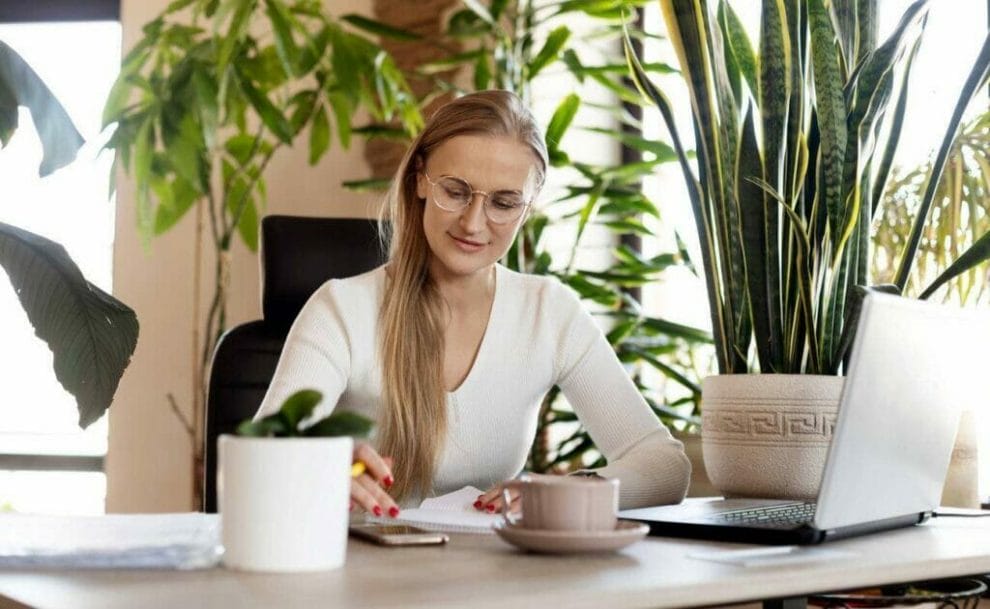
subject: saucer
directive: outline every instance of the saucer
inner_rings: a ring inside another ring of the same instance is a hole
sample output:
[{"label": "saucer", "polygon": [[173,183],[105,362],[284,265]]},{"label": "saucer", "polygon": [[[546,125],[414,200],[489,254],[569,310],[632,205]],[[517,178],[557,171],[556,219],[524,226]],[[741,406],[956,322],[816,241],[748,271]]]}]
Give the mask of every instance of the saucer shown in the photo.
[{"label": "saucer", "polygon": [[628,520],[618,520],[615,529],[610,531],[570,531],[529,529],[502,521],[494,525],[494,532],[509,543],[523,549],[541,553],[561,554],[615,551],[643,538],[649,531],[648,525]]}]

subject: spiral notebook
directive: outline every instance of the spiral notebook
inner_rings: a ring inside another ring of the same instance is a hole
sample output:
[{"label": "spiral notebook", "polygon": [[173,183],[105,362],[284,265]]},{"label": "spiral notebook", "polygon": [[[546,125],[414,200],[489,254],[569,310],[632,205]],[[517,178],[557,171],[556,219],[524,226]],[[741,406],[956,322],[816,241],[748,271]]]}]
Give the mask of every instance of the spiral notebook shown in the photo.
[{"label": "spiral notebook", "polygon": [[425,499],[418,508],[406,509],[402,510],[398,518],[380,517],[369,516],[365,521],[386,524],[406,524],[427,530],[460,533],[493,534],[492,527],[503,518],[500,514],[490,514],[477,511],[472,505],[483,492],[475,487],[468,486],[456,491],[442,496]]}]

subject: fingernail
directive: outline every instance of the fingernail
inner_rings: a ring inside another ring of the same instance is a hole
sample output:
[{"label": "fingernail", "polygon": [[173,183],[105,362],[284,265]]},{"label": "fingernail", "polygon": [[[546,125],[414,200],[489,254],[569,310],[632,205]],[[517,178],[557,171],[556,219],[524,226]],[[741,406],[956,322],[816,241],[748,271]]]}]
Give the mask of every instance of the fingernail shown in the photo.
[{"label": "fingernail", "polygon": [[390,487],[393,485],[394,481],[392,477],[390,476],[386,476],[383,481],[383,482],[386,487]]},{"label": "fingernail", "polygon": [[480,499],[475,502],[474,501],[473,507],[480,510],[483,506],[483,503]]},{"label": "fingernail", "polygon": [[349,507],[349,511],[353,511],[354,507],[354,503],[352,502],[350,502]]},{"label": "fingernail", "polygon": [[389,508],[389,514],[392,518],[396,518],[399,514],[399,509],[394,506]]},{"label": "fingernail", "polygon": [[493,513],[495,510],[495,506],[492,504],[490,504],[486,506],[486,510]]},{"label": "fingernail", "polygon": [[383,512],[381,507],[377,505],[373,508],[373,512],[375,516],[382,516]]}]

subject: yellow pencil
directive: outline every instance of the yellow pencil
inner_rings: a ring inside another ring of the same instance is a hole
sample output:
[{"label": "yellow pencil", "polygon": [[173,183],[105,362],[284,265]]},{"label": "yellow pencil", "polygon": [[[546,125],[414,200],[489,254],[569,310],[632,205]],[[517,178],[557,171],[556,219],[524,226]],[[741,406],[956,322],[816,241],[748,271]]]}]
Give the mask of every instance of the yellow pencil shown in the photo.
[{"label": "yellow pencil", "polygon": [[357,461],[353,463],[351,471],[351,477],[354,478],[358,477],[363,474],[366,470],[366,464],[362,461]]}]

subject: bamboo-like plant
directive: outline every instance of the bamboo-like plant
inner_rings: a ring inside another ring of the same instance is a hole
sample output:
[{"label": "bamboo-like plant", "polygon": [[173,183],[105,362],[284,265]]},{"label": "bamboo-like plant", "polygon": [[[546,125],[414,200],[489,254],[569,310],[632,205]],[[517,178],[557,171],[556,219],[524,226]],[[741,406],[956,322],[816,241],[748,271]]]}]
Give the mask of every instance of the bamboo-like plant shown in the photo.
[{"label": "bamboo-like plant", "polygon": [[[217,342],[225,330],[231,248],[238,237],[252,251],[257,251],[259,218],[263,215],[266,197],[264,171],[274,156],[308,130],[309,164],[316,164],[330,147],[334,122],[341,147],[350,145],[352,116],[360,107],[382,121],[398,117],[400,124],[413,131],[422,123],[417,104],[393,59],[374,42],[327,15],[319,0],[175,0],[143,29],[144,36],[127,55],[104,110],[104,125],[116,125],[107,147],[117,153],[115,160],[132,173],[137,186],[138,225],[146,241],[169,230],[194,208],[198,214],[194,244],[195,259],[194,350],[199,354],[192,368],[192,416],[185,416],[170,393],[168,400],[189,434],[194,457],[194,502],[201,492],[204,409],[208,368]],[[201,266],[213,263],[212,293],[203,328],[199,329],[199,275]],[[215,259],[204,258],[199,246],[205,226]]]},{"label": "bamboo-like plant", "polygon": [[[902,129],[911,68],[927,18],[928,0],[919,0],[910,5],[889,38],[878,45],[876,3],[866,0],[764,0],[759,41],[753,46],[729,2],[719,0],[712,11],[707,0],[660,0],[666,26],[687,83],[697,144],[697,170],[692,167],[676,129],[671,104],[644,72],[627,39],[627,57],[638,85],[658,107],[672,137],[693,208],[702,255],[720,372],[838,374],[851,338],[857,290],[868,285],[870,226],[879,206]],[[946,154],[965,107],[986,80],[990,56],[989,36],[960,95],[901,258],[892,290],[902,291],[914,259]],[[984,235],[940,277],[937,284],[990,257],[990,235]],[[750,356],[754,342],[757,365]]]},{"label": "bamboo-like plant", "polygon": [[[984,112],[962,128],[953,143],[947,158],[945,170],[933,198],[930,222],[925,228],[918,250],[917,261],[905,287],[906,293],[917,294],[975,242],[976,236],[990,232],[990,112]],[[895,168],[884,196],[872,241],[876,252],[873,261],[874,279],[880,283],[893,281],[899,249],[908,239],[931,169],[931,158],[920,166],[899,171]],[[974,268],[960,274],[944,291],[942,299],[959,303],[986,302],[990,283],[987,269]]]},{"label": "bamboo-like plant", "polygon": [[[529,105],[535,78],[548,74],[567,76],[577,89],[590,80],[611,91],[617,102],[595,107],[616,117],[614,128],[582,127],[574,121],[582,106],[593,107],[570,88],[560,91],[545,134],[553,173],[566,175],[567,187],[556,200],[543,202],[532,212],[504,261],[508,267],[528,273],[556,275],[613,322],[608,337],[621,360],[633,368],[645,399],[662,420],[683,427],[696,423],[700,389],[691,351],[696,345],[710,345],[710,334],[644,313],[633,289],[657,281],[667,269],[687,263],[679,251],[648,257],[623,244],[615,248],[609,268],[592,270],[579,266],[577,255],[593,225],[603,226],[618,239],[623,235],[653,236],[642,218],[660,215],[655,203],[643,194],[639,183],[659,165],[677,158],[668,144],[639,138],[640,123],[623,108],[620,102],[643,103],[633,87],[624,80],[626,69],[619,52],[626,12],[644,4],[646,0],[628,0],[535,2],[531,0],[465,1],[463,7],[451,14],[439,44],[450,50],[447,56],[418,67],[417,74],[432,81],[428,98],[447,92],[458,94],[492,87],[514,91]],[[589,465],[596,457],[593,441],[570,410],[564,407],[555,387],[544,400],[527,469],[534,471],[562,470]],[[581,153],[568,146],[568,133],[580,129],[598,136],[603,145],[636,149],[642,156],[641,162],[598,165],[583,161]],[[563,225],[574,235],[554,254],[546,234]],[[638,373],[652,368],[678,388],[668,393]],[[579,40],[570,27],[576,15],[593,25]],[[409,34],[385,27],[375,28],[380,34],[406,40]],[[379,136],[394,133],[385,125],[372,125],[364,131]],[[656,73],[673,72],[666,64],[652,63],[644,69]],[[551,442],[550,428],[568,429],[562,441]],[[380,184],[375,179],[350,184],[361,188]]]}]

